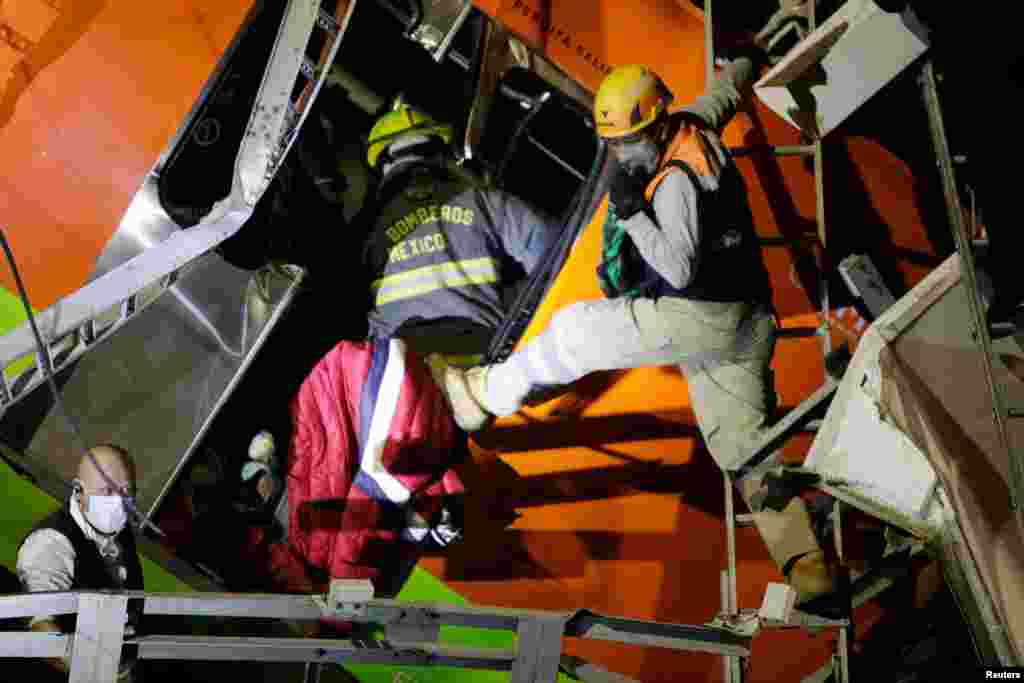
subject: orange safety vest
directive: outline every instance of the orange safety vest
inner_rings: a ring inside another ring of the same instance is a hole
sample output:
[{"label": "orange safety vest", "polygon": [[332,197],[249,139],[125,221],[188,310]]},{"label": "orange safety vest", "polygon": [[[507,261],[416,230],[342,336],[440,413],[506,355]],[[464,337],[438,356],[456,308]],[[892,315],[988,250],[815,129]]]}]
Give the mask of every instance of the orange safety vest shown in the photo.
[{"label": "orange safety vest", "polygon": [[[681,288],[674,287],[644,261],[642,279],[648,297],[666,296],[719,302],[758,301],[770,305],[772,294],[769,278],[763,262],[743,179],[737,168],[729,159],[721,166],[710,141],[705,137],[701,123],[684,118],[662,157],[658,171],[645,189],[645,197],[650,204],[659,185],[672,170],[679,170],[687,174],[699,194],[700,243],[698,249],[697,270],[689,283]],[[718,188],[712,191],[705,189],[699,177],[718,177]],[[660,226],[667,230],[681,230],[683,226]]]},{"label": "orange safety vest", "polygon": [[[683,120],[677,132],[669,144],[659,164],[659,170],[648,184],[645,190],[645,196],[648,202],[653,201],[654,193],[662,181],[680,162],[684,164],[698,176],[711,176],[715,173],[702,144],[698,126],[691,121]],[[710,147],[707,152],[711,152]]]}]

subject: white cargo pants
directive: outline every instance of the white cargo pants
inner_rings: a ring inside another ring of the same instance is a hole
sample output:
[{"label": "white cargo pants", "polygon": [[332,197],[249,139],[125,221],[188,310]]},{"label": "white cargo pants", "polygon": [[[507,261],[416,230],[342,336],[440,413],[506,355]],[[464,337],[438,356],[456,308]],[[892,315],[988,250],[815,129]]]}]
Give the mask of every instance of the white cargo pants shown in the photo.
[{"label": "white cargo pants", "polygon": [[504,362],[491,367],[487,377],[485,402],[501,415],[514,414],[533,393],[557,386],[565,386],[592,372],[660,365],[678,365],[686,377],[693,409],[708,448],[719,467],[727,470],[744,461],[774,411],[775,397],[769,366],[774,349],[776,330],[775,318],[766,308],[746,303],[720,303],[665,297],[657,299],[614,299],[579,302],[558,311],[548,329]]}]

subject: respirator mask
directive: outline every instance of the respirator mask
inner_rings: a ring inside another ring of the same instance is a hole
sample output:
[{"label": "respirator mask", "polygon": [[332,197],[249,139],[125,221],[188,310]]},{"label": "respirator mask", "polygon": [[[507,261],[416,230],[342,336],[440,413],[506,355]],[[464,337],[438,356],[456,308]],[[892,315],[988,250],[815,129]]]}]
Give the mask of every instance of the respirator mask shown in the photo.
[{"label": "respirator mask", "polygon": [[653,137],[645,132],[641,132],[628,136],[609,141],[609,146],[619,166],[630,174],[648,178],[652,177],[656,173],[662,150]]},{"label": "respirator mask", "polygon": [[[84,512],[88,523],[101,533],[109,535],[115,535],[124,529],[128,521],[128,516],[124,497],[120,495],[98,495],[94,494],[89,496]],[[84,489],[79,486],[78,491],[79,496],[83,495]]]}]

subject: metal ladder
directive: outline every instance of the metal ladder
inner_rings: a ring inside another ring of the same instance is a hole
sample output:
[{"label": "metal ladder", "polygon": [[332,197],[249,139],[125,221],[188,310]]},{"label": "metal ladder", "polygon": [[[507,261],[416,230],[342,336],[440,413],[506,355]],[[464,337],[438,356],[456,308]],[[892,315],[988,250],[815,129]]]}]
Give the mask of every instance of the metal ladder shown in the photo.
[{"label": "metal ladder", "polygon": [[[921,70],[919,80],[942,184],[945,203],[958,253],[964,285],[974,324],[972,334],[983,356],[983,368],[993,407],[993,417],[998,433],[1000,446],[1011,463],[1011,506],[1019,516],[1024,495],[1024,466],[1015,450],[1007,429],[1007,420],[1023,414],[1007,407],[1003,393],[994,371],[993,347],[978,286],[977,270],[973,251],[974,236],[966,224],[954,173],[954,160],[949,151],[933,63],[928,59]],[[831,398],[839,383],[827,377],[825,385],[788,415],[768,433],[750,460],[744,465],[745,469],[767,465],[772,449],[797,431],[798,425],[814,407]],[[725,476],[727,531],[729,565],[722,575],[722,605],[730,613],[736,613],[735,525],[745,521],[744,516],[734,514],[732,502],[732,479],[727,472]],[[823,681],[835,670],[837,682],[848,680],[849,675],[847,650],[849,629],[840,629],[837,651],[831,667],[826,666],[805,681]],[[819,239],[822,246],[826,245],[823,213],[820,139],[814,145]],[[742,680],[742,670],[737,657],[726,657],[726,680],[732,683]],[[850,596],[850,608],[858,606],[885,588],[870,587],[864,591]],[[841,562],[843,557],[840,518],[840,504],[837,500],[834,524],[836,550]],[[823,290],[823,331],[828,329],[828,292]],[[811,31],[815,27],[812,7]],[[831,351],[826,340],[825,353]],[[786,152],[800,153],[798,148]]]},{"label": "metal ladder", "polygon": [[[822,338],[822,353],[827,358],[832,352],[826,230],[823,185],[823,165],[822,144],[819,136],[808,144],[794,146],[772,146],[762,151],[778,156],[812,156],[816,200],[817,250],[817,270],[820,299],[820,324],[815,333]],[[720,583],[722,614],[728,619],[737,619],[740,614],[737,595],[736,543],[736,527],[752,525],[751,517],[735,514],[734,495],[737,472],[723,469],[727,556],[727,566],[721,573]],[[808,417],[814,410],[830,401],[839,384],[826,373],[822,387],[799,405],[769,431],[752,457],[743,465],[746,473],[758,465],[769,465],[774,448],[783,441],[802,431]],[[826,676],[835,670],[835,683],[845,683],[849,680],[848,637],[851,632],[851,623],[831,624],[839,631],[838,644],[832,661],[815,676]],[[715,57],[713,35],[713,0],[705,0],[705,19],[706,85],[710,87],[715,77]],[[742,683],[747,662],[741,656],[727,656],[722,657],[725,683]],[[840,503],[836,501],[833,526],[837,551],[842,564],[841,544]],[[810,0],[809,31],[814,32],[816,25],[816,0]],[[757,153],[762,150],[742,148],[729,151],[736,157]],[[780,34],[791,27],[792,23],[780,30]],[[781,38],[776,34],[772,43]]]},{"label": "metal ladder", "polygon": [[953,161],[948,145],[933,63],[930,58],[924,65],[919,77],[931,135],[938,163],[947,211],[960,260],[962,277],[974,323],[973,336],[982,352],[984,371],[994,410],[993,418],[997,428],[1000,446],[1006,454],[1010,463],[1011,493],[1011,507],[1020,515],[1024,491],[1024,466],[1019,453],[1015,452],[1007,430],[1007,419],[1021,417],[1021,413],[1008,409],[993,370],[993,349],[984,306],[980,296],[973,249],[974,243],[965,223],[955,177]]},{"label": "metal ladder", "polygon": [[[345,0],[290,0],[237,157],[231,192],[198,225],[180,232],[63,298],[35,316],[47,348],[39,350],[28,321],[0,339],[0,416],[45,381],[47,367],[56,375],[139,314],[175,284],[192,264],[237,232],[244,225],[289,150],[315,96],[328,75],[355,3]],[[316,64],[306,56],[307,48],[317,29],[326,35]],[[334,14],[323,8],[322,3],[334,8]]]}]

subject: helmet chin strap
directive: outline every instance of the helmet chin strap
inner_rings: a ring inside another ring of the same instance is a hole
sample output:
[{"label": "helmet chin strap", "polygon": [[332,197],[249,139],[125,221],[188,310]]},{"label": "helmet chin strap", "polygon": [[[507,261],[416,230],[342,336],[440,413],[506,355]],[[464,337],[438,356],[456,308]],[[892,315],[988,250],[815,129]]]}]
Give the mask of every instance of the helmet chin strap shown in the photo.
[{"label": "helmet chin strap", "polygon": [[663,114],[653,125],[657,127],[653,132],[652,138],[659,149],[658,157],[656,163],[656,167],[660,167],[664,161],[668,151],[669,142],[672,136],[676,131],[670,130],[669,119]]}]

